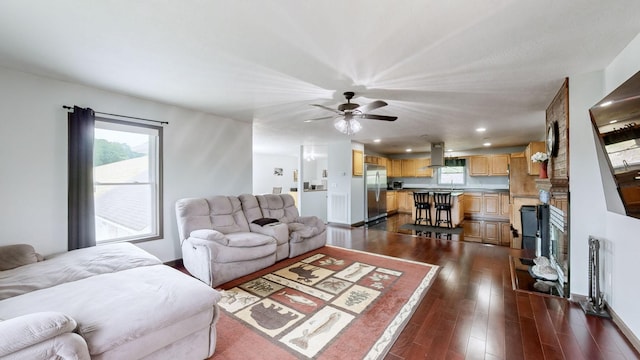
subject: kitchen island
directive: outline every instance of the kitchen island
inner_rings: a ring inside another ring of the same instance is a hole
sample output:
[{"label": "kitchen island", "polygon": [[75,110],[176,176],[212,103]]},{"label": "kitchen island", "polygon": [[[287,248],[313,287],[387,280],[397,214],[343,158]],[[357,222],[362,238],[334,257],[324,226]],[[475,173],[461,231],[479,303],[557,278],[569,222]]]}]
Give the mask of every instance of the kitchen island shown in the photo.
[{"label": "kitchen island", "polygon": [[452,207],[451,214],[452,226],[456,227],[460,226],[464,217],[464,191],[458,190],[426,189],[403,189],[399,190],[387,190],[390,191],[395,191],[397,194],[397,212],[402,213],[410,213],[413,219],[415,220],[416,210],[413,198],[413,192],[428,192],[432,193],[430,199],[431,204],[430,213],[433,225],[435,226],[436,212],[433,205],[433,192],[451,192],[452,198]]}]

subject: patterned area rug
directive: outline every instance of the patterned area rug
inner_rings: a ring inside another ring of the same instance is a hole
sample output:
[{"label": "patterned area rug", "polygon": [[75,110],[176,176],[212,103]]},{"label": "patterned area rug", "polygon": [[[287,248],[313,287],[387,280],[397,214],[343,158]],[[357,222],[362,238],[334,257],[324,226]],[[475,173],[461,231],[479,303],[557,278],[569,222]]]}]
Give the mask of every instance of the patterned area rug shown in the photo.
[{"label": "patterned area rug", "polygon": [[438,270],[438,266],[329,246],[316,250],[292,259],[286,259],[266,269],[225,284],[218,289],[223,291],[223,297],[219,304],[223,310],[217,326],[218,338],[214,359],[382,359],[388,351],[430,286]]}]

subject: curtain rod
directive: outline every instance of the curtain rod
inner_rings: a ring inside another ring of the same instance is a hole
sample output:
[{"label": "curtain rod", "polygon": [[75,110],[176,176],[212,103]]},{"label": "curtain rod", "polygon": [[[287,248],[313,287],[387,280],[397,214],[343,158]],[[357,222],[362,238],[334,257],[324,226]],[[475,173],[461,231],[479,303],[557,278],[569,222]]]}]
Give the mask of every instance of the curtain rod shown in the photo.
[{"label": "curtain rod", "polygon": [[[162,124],[166,124],[168,125],[169,123],[165,121],[161,121],[143,118],[117,114],[102,112],[96,111],[94,110],[95,113],[98,114],[114,116],[119,117],[134,119],[159,123]],[[65,105],[63,105],[63,108],[73,110],[73,107]]]}]

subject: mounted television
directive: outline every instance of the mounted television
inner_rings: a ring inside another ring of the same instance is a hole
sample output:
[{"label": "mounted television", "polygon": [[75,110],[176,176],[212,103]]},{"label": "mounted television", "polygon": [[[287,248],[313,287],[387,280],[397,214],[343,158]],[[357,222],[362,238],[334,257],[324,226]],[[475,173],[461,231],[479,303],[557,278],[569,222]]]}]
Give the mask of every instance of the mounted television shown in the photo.
[{"label": "mounted television", "polygon": [[591,120],[599,137],[601,148],[606,155],[610,170],[616,182],[617,188],[625,208],[626,215],[640,219],[640,72],[638,72],[590,109]]}]

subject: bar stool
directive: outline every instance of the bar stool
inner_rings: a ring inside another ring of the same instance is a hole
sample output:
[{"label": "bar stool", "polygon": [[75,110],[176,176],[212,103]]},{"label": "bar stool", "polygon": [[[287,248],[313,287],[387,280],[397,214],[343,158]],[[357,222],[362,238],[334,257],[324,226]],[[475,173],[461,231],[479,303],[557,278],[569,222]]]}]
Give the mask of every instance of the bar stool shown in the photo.
[{"label": "bar stool", "polygon": [[[423,220],[427,225],[432,226],[431,212],[430,194],[429,192],[414,192],[413,195],[414,199],[414,203],[416,210],[414,224],[419,225]],[[425,215],[422,213],[425,212]]]},{"label": "bar stool", "polygon": [[[448,228],[452,228],[451,211],[452,206],[451,199],[451,193],[449,192],[440,193],[436,192],[434,195],[434,207],[436,211],[436,220],[435,225],[439,227],[441,223],[444,223]],[[445,215],[445,219],[442,218],[443,211]]]}]

